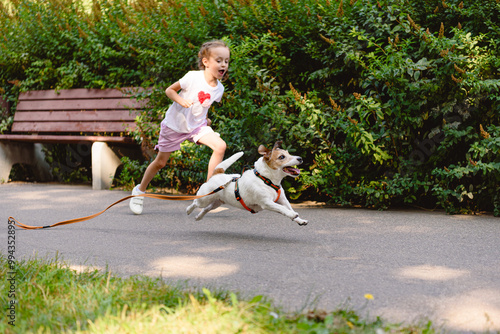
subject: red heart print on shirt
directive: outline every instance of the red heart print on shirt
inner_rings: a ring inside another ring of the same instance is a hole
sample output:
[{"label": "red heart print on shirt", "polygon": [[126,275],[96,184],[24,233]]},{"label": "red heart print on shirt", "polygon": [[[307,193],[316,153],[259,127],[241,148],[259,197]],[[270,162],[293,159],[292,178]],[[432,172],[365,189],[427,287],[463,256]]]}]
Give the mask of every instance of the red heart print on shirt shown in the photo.
[{"label": "red heart print on shirt", "polygon": [[206,93],[202,91],[201,90],[198,94],[198,97],[200,104],[203,104],[204,101],[208,99],[209,100],[210,100],[210,96],[211,97],[209,93]]}]

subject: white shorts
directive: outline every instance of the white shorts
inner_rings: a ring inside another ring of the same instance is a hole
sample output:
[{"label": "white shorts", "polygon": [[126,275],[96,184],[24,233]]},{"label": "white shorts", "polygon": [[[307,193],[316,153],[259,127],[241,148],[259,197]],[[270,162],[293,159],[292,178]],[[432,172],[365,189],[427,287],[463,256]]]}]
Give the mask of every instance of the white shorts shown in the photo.
[{"label": "white shorts", "polygon": [[219,133],[214,132],[214,131],[210,126],[204,125],[197,128],[190,133],[180,133],[175,131],[171,129],[167,126],[162,123],[161,126],[160,137],[159,135],[158,145],[154,146],[156,151],[157,149],[161,152],[172,152],[180,149],[181,143],[187,140],[196,143],[204,136],[208,134],[213,133],[220,136]]}]

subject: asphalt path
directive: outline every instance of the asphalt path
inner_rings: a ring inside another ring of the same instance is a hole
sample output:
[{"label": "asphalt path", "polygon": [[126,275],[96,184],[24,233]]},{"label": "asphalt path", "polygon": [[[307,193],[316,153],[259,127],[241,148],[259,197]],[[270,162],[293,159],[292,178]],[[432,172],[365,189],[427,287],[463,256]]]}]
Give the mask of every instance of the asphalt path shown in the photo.
[{"label": "asphalt path", "polygon": [[[285,310],[298,311],[317,308],[329,311],[340,307],[356,309],[364,317],[379,316],[391,322],[420,323],[428,320],[448,331],[457,332],[500,331],[500,219],[489,215],[448,215],[441,211],[399,210],[380,211],[300,205],[294,207],[301,217],[309,220],[309,225],[303,227],[274,212],[261,212],[254,215],[236,208],[220,208],[198,222],[184,212],[189,202],[146,199],[144,212],[139,217],[131,213],[127,203],[119,204],[95,219],[80,223],[47,229],[30,231],[16,229],[15,258],[53,258],[57,256],[77,271],[89,268],[107,268],[117,275],[126,276],[139,274],[161,277],[173,284],[179,282],[216,289],[232,289],[246,296],[265,295]],[[53,184],[8,183],[0,185],[0,210],[3,222],[0,226],[0,251],[7,252],[7,217],[12,216],[24,224],[41,226],[96,213],[129,193],[121,191],[92,191],[90,187]],[[365,294],[372,294],[374,300],[365,299]]]}]

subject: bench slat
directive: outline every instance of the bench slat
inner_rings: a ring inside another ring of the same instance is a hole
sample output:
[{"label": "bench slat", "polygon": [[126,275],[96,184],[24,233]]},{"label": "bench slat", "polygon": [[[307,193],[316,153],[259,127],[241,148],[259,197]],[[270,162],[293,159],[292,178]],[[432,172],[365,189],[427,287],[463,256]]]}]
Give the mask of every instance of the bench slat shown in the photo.
[{"label": "bench slat", "polygon": [[144,107],[145,103],[144,101],[138,101],[125,98],[127,99],[113,99],[71,100],[51,100],[29,101],[18,101],[17,110],[22,111],[40,111],[45,110],[49,111],[66,110],[86,110],[109,109],[115,109],[120,108],[128,110],[128,108],[140,108]]},{"label": "bench slat", "polygon": [[122,110],[86,110],[84,111],[28,111],[30,112],[22,111],[17,111],[14,116],[14,122],[33,122],[33,120],[37,120],[37,122],[56,121],[134,121],[136,116],[138,113],[136,111]]},{"label": "bench slat", "polygon": [[137,92],[146,90],[142,88],[125,88],[123,89],[73,89],[56,91],[52,90],[32,91],[20,94],[12,127],[10,134],[0,135],[0,140],[35,142],[51,142],[55,143],[62,142],[67,143],[71,142],[92,141],[115,142],[131,144],[135,144],[134,139],[123,135],[136,128],[135,118],[138,113],[137,109],[142,109],[147,105],[147,101],[138,101],[129,97]]},{"label": "bench slat", "polygon": [[60,90],[57,92],[54,90],[43,90],[24,92],[19,94],[19,101],[32,100],[42,100],[46,99],[50,100],[65,99],[84,99],[107,98],[120,98],[129,96],[136,91],[142,91],[145,89],[139,88],[122,88],[121,90],[115,89],[76,89]]},{"label": "bench slat", "polygon": [[12,132],[36,132],[34,133],[43,132],[104,132],[108,133],[117,132],[125,132],[127,128],[130,130],[135,128],[135,122],[125,122],[119,121],[117,122],[15,122],[12,127]]},{"label": "bench slat", "polygon": [[17,135],[13,134],[3,135],[0,134],[0,140],[5,140],[25,142],[46,143],[69,143],[92,142],[96,142],[125,143],[129,144],[134,143],[133,139],[129,137],[107,136],[82,136],[60,135]]}]

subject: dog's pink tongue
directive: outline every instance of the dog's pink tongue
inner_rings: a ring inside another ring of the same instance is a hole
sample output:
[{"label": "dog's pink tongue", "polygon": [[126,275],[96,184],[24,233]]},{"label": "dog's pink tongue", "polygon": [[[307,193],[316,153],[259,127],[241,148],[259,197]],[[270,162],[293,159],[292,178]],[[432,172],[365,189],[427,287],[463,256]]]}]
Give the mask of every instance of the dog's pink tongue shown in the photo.
[{"label": "dog's pink tongue", "polygon": [[300,174],[300,170],[296,168],[289,167],[285,167],[284,170],[287,173],[294,175],[298,175]]}]

